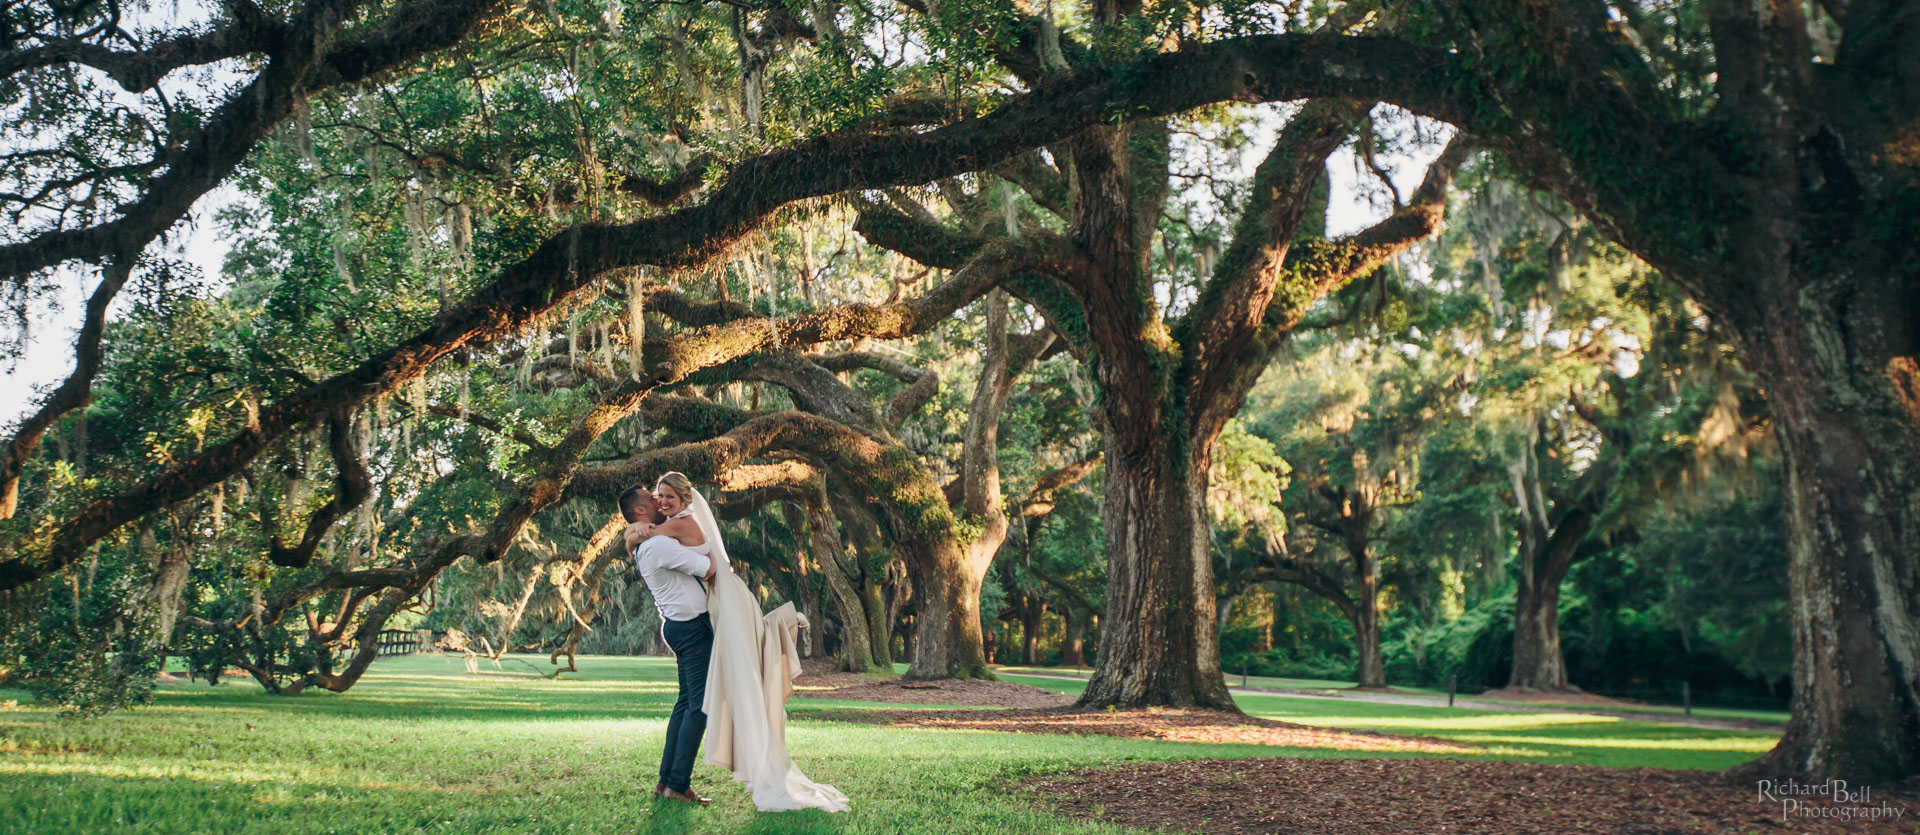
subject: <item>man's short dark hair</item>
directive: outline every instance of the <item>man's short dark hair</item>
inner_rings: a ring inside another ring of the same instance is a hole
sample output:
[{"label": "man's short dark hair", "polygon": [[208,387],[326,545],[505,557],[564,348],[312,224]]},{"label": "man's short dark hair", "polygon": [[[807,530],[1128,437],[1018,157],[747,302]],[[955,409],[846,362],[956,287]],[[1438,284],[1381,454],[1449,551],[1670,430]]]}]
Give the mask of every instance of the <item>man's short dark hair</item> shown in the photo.
[{"label": "man's short dark hair", "polygon": [[641,485],[628,488],[619,497],[619,505],[623,518],[630,523],[640,521],[657,514],[651,493]]}]

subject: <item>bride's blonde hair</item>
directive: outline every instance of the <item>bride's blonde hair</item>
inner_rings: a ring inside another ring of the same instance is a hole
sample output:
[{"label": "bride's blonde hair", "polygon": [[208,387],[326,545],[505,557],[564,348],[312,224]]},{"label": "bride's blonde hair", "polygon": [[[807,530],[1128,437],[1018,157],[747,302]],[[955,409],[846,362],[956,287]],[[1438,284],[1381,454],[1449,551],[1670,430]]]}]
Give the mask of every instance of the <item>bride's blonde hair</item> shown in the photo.
[{"label": "bride's blonde hair", "polygon": [[684,503],[691,504],[693,497],[693,487],[688,477],[678,471],[670,471],[659,477],[658,484],[667,486],[675,492]]}]

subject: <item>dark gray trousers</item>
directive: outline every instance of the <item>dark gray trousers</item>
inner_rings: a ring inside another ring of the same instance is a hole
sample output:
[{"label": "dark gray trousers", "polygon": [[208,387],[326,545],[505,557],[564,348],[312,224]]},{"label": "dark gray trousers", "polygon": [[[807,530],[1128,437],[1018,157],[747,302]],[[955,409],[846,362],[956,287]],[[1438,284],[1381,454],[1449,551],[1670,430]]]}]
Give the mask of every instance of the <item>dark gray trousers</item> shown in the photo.
[{"label": "dark gray trousers", "polygon": [[665,639],[676,655],[678,679],[678,697],[673,707],[667,729],[665,748],[661,762],[659,781],[671,789],[684,792],[689,788],[691,775],[707,723],[707,715],[702,711],[713,635],[709,614],[703,613],[688,621],[665,620],[663,631]]}]

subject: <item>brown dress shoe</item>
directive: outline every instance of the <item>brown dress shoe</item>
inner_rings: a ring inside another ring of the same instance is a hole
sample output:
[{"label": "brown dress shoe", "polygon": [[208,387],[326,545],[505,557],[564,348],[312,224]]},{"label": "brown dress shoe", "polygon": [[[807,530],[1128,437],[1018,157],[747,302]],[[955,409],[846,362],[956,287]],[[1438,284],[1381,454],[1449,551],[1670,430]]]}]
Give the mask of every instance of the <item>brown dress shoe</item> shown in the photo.
[{"label": "brown dress shoe", "polygon": [[653,791],[653,796],[656,798],[660,797],[667,789],[665,785],[662,781],[661,783],[657,783],[656,787]]},{"label": "brown dress shoe", "polygon": [[667,789],[662,793],[662,797],[703,806],[711,802],[710,798],[701,796],[690,789],[683,791]]}]

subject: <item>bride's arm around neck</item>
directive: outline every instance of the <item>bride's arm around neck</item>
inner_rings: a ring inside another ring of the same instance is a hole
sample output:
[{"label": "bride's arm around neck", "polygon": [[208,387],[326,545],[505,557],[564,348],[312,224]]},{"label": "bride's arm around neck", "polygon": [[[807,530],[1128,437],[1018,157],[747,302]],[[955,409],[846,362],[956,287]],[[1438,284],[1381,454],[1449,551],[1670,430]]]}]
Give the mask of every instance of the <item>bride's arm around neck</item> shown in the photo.
[{"label": "bride's arm around neck", "polygon": [[705,544],[705,538],[696,522],[689,516],[670,518],[667,522],[654,526],[651,534],[668,536],[689,547],[697,547]]}]

